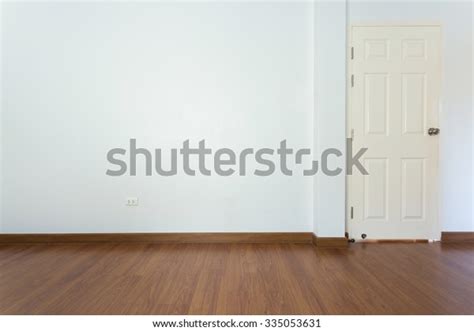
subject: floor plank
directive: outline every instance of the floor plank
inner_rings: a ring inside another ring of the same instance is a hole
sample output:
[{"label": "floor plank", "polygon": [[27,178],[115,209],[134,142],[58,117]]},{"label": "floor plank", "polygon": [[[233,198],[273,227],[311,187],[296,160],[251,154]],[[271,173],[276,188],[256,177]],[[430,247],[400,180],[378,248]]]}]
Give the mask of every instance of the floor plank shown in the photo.
[{"label": "floor plank", "polygon": [[107,243],[106,244],[0,245],[0,314],[474,314],[474,247],[473,243],[447,244],[353,244],[347,249],[321,249],[309,244],[183,244]]}]

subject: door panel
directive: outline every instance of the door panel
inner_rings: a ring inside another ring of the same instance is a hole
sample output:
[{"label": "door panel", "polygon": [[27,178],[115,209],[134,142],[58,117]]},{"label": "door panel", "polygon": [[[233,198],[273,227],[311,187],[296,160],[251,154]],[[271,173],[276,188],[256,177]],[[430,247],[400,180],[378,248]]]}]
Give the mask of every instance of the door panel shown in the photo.
[{"label": "door panel", "polygon": [[404,73],[402,76],[402,112],[403,134],[424,134],[426,119],[426,75],[423,73]]},{"label": "door panel", "polygon": [[365,129],[365,135],[374,134],[380,134],[387,135],[387,121],[388,117],[387,114],[389,103],[388,76],[385,74],[365,74],[364,84],[365,86],[365,103],[364,107]]},{"label": "door panel", "polygon": [[387,202],[388,194],[387,190],[388,178],[387,179],[388,171],[388,164],[387,159],[372,159],[366,158],[364,161],[364,166],[371,175],[364,177],[364,189],[365,195],[364,199],[365,203],[364,212],[364,220],[372,220],[387,221]]},{"label": "door panel", "polygon": [[425,159],[421,158],[414,158],[410,159],[402,159],[402,172],[401,170],[402,178],[402,220],[406,221],[415,220],[424,221],[424,211],[426,207],[425,192]]},{"label": "door panel", "polygon": [[353,208],[353,217],[348,221],[350,237],[358,239],[365,233],[368,239],[438,239],[440,235],[438,227],[437,192],[438,136],[427,135],[429,127],[438,127],[438,112],[440,81],[440,28],[435,26],[358,26],[351,29],[351,43],[354,55],[351,64],[354,83],[350,91],[350,102],[349,127],[353,133],[353,149],[368,148],[361,160],[370,175],[364,176],[356,170],[349,180],[349,206]]}]

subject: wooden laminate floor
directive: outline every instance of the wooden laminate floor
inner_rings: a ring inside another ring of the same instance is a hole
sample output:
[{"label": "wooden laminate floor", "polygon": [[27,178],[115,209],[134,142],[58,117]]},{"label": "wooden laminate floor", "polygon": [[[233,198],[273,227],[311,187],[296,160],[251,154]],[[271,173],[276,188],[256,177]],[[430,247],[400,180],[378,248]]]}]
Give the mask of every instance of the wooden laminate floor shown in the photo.
[{"label": "wooden laminate floor", "polygon": [[353,244],[347,249],[318,249],[309,244],[94,244],[42,245],[0,245],[0,314],[474,314],[474,244],[431,244]]}]

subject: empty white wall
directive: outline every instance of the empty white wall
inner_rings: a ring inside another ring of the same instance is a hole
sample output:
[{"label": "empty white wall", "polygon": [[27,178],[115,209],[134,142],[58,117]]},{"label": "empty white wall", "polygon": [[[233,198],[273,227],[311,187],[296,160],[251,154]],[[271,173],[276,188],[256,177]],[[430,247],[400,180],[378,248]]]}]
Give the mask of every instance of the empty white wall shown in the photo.
[{"label": "empty white wall", "polygon": [[[346,121],[346,100],[345,96],[346,86],[346,3],[342,1],[333,1],[331,2],[318,2],[315,6],[315,38],[316,42],[315,53],[315,89],[314,144],[318,157],[326,148],[336,148],[345,153]],[[344,237],[345,227],[345,175],[330,177],[319,173],[314,182],[314,233],[320,237]],[[345,169],[345,161],[343,157],[330,157],[330,169],[338,167]]]},{"label": "empty white wall", "polygon": [[[344,177],[329,178],[318,175],[315,179],[301,176],[243,177],[159,177],[106,177],[106,151],[114,147],[127,147],[128,138],[136,138],[143,148],[177,148],[185,138],[195,143],[202,138],[213,148],[275,147],[284,138],[294,148],[313,147],[319,152],[326,147],[344,148],[344,133],[346,12],[344,1],[314,4],[309,2],[249,3],[104,3],[60,4],[2,3],[2,58],[0,173],[0,231],[11,232],[216,231],[313,231],[319,236],[342,236],[344,229]],[[473,186],[472,45],[472,6],[468,3],[350,2],[348,17],[349,22],[394,21],[440,21],[443,25],[445,49],[444,94],[441,118],[441,219],[444,231],[473,231]],[[125,208],[124,198],[135,195],[141,200],[138,208]]]},{"label": "empty white wall", "polygon": [[399,1],[395,2],[379,1],[360,2],[356,1],[349,1],[349,21],[354,23],[367,22],[407,22],[437,22],[442,25],[443,41],[443,70],[442,107],[440,115],[440,218],[443,231],[474,231],[474,222],[472,205],[473,201],[473,162],[472,158],[473,148],[473,112],[472,65],[473,57],[472,48],[473,42],[472,23],[473,15],[471,2],[438,1],[412,2]]},{"label": "empty white wall", "polygon": [[[195,176],[153,177],[107,177],[106,152],[111,148],[128,146],[128,138],[136,138],[140,146],[150,148],[179,147],[183,140],[190,139],[195,145],[202,138],[213,148],[275,147],[284,138],[295,148],[311,148],[313,133],[313,7],[310,2],[284,3],[220,3],[216,2],[182,3],[86,3],[64,4],[51,2],[42,4],[22,3],[2,3],[3,89],[2,111],[3,149],[3,232],[237,231],[312,231],[312,178],[300,176],[242,177]],[[140,206],[136,208],[125,207],[125,199],[128,195],[140,198]]]},{"label": "empty white wall", "polygon": [[[0,41],[0,234],[3,230],[3,218],[2,214],[3,206],[2,208],[3,202],[3,193],[2,195],[3,189],[3,127],[2,123],[3,109],[2,110],[3,99],[2,94],[3,90],[2,85],[3,81],[2,76],[3,78],[2,71],[2,56],[3,52],[2,48],[2,44]],[[2,24],[0,24],[0,40],[2,35]],[[0,3],[0,20],[2,16],[2,7]]]}]

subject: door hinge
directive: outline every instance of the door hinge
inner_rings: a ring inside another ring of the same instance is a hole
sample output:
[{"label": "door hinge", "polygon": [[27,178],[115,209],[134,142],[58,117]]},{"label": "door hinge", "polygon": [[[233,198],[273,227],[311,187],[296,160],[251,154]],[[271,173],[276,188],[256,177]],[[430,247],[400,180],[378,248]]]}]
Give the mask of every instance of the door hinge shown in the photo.
[{"label": "door hinge", "polygon": [[351,87],[354,87],[354,74],[352,74],[351,77]]},{"label": "door hinge", "polygon": [[350,218],[353,219],[354,217],[354,208],[355,207],[351,206]]},{"label": "door hinge", "polygon": [[351,60],[355,59],[354,58],[354,47],[351,47]]},{"label": "door hinge", "polygon": [[353,141],[355,133],[354,128],[353,127],[351,130],[351,138]]}]

